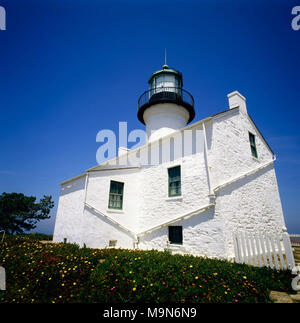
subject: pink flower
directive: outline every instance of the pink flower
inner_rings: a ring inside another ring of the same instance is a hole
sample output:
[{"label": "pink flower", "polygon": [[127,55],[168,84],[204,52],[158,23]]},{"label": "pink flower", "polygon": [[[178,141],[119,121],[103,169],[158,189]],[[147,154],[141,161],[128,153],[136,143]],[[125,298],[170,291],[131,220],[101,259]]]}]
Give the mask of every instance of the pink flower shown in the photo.
[{"label": "pink flower", "polygon": [[240,297],[242,295],[239,293],[236,295]]},{"label": "pink flower", "polygon": [[237,274],[240,274],[240,272],[237,272]]},{"label": "pink flower", "polygon": [[198,298],[197,294],[195,297],[196,298]]},{"label": "pink flower", "polygon": [[235,299],[235,303],[239,302],[237,301],[239,300]]}]

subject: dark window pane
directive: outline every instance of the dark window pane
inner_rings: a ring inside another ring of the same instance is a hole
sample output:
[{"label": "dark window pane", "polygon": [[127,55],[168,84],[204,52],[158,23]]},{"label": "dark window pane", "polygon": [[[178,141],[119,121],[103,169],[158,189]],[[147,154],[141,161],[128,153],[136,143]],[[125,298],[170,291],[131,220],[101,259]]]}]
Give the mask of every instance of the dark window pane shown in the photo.
[{"label": "dark window pane", "polygon": [[123,183],[112,181],[111,180],[110,187],[109,203],[108,206],[109,208],[122,209],[123,195],[123,193],[124,183]]},{"label": "dark window pane", "polygon": [[256,146],[255,140],[255,136],[251,133],[249,131],[249,138],[251,150],[252,156],[256,157],[257,158],[258,156]]},{"label": "dark window pane", "polygon": [[176,166],[178,167],[169,168],[168,170],[169,180],[169,196],[176,196],[181,195],[181,177],[180,166]]},{"label": "dark window pane", "polygon": [[169,240],[171,244],[182,244],[183,237],[182,234],[182,226],[169,226]]}]

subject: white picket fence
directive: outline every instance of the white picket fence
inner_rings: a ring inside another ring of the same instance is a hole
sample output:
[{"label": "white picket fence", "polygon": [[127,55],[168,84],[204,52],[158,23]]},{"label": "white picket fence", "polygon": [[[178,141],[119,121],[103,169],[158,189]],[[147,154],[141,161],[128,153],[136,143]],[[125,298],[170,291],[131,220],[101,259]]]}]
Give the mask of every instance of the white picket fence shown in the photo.
[{"label": "white picket fence", "polygon": [[300,246],[300,235],[298,234],[289,234],[290,239],[292,246]]},{"label": "white picket fence", "polygon": [[290,240],[288,233],[284,232],[280,235],[274,235],[263,233],[258,233],[254,234],[250,232],[235,232],[233,235],[233,240],[235,256],[235,262],[262,267],[265,266],[278,269],[286,269],[293,270],[295,266],[294,258]]}]

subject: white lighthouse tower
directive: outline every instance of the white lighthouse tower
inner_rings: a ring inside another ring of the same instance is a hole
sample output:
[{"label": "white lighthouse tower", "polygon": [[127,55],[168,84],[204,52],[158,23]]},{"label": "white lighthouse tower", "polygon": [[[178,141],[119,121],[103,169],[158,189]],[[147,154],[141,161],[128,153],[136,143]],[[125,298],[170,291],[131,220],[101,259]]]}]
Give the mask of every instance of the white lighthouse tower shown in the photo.
[{"label": "white lighthouse tower", "polygon": [[182,74],[178,71],[174,69],[170,69],[165,63],[160,70],[152,74],[148,82],[149,84],[149,90],[143,93],[139,99],[138,104],[138,118],[142,123],[146,125],[146,132],[148,137],[148,141],[153,141],[180,129],[185,127],[190,122],[194,119],[195,114],[194,107],[194,100],[191,94],[182,88],[183,83]]}]

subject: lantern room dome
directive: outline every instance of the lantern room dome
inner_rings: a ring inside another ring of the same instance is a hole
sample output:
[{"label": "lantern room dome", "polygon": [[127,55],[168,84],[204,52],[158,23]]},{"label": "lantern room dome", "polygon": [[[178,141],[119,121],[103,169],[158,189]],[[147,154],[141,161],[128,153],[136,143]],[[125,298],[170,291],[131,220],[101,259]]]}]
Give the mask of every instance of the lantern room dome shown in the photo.
[{"label": "lantern room dome", "polygon": [[192,95],[188,92],[182,88],[183,82],[182,73],[175,69],[169,68],[168,65],[164,64],[161,69],[157,71],[152,74],[148,81],[149,85],[149,89],[143,93],[140,97],[138,101],[138,119],[145,125],[144,114],[145,110],[156,105],[160,105],[166,103],[172,103],[188,111],[189,116],[187,122],[191,122],[194,118],[195,114],[194,107],[194,100]]},{"label": "lantern room dome", "polygon": [[151,84],[151,81],[155,78],[161,75],[173,75],[178,79],[181,81],[181,86],[183,85],[182,78],[182,73],[175,69],[170,69],[167,64],[164,64],[162,67],[162,69],[157,71],[152,74],[148,81],[149,84]]}]

